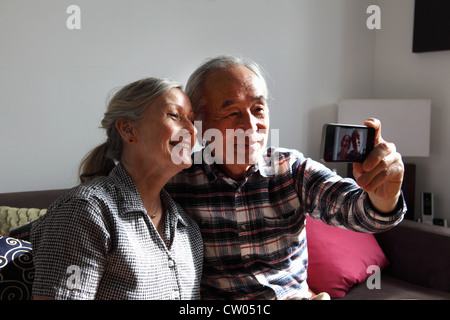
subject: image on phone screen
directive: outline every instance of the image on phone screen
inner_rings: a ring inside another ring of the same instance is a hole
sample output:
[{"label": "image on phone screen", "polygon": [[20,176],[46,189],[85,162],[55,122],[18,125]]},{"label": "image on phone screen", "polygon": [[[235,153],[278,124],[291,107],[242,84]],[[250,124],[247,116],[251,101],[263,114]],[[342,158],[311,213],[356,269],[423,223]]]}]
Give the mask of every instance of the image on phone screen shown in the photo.
[{"label": "image on phone screen", "polygon": [[363,162],[367,155],[373,148],[373,143],[374,135],[373,128],[362,126],[341,125],[335,124],[328,124],[324,126],[324,155],[323,159],[328,162]]}]

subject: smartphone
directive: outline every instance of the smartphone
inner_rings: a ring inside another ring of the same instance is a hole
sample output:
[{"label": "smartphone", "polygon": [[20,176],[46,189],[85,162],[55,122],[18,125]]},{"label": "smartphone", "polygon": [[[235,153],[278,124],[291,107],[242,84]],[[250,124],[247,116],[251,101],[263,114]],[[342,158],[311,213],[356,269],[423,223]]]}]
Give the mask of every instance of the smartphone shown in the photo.
[{"label": "smartphone", "polygon": [[323,153],[322,156],[322,160],[326,162],[363,162],[374,147],[375,137],[375,128],[358,125],[340,124],[328,123],[323,126],[322,139],[322,144],[321,149]]}]

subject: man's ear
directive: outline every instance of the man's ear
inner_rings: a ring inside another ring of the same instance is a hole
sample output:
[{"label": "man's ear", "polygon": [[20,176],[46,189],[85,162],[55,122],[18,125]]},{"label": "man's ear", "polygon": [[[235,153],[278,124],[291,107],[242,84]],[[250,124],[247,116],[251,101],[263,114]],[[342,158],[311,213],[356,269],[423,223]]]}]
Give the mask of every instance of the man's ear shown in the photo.
[{"label": "man's ear", "polygon": [[116,122],[115,124],[118,131],[124,141],[132,143],[136,140],[136,131],[133,122],[127,119],[123,118],[119,118]]}]

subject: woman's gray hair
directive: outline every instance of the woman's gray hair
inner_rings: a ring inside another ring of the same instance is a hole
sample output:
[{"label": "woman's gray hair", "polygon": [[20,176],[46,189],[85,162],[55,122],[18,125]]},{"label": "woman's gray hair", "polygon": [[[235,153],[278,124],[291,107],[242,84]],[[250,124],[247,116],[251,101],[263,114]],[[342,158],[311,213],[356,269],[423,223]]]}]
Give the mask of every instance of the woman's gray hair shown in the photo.
[{"label": "woman's gray hair", "polygon": [[169,79],[158,77],[151,77],[139,80],[124,86],[114,93],[108,104],[107,110],[101,123],[101,128],[106,130],[107,139],[106,142],[98,146],[85,156],[81,163],[79,170],[80,181],[85,182],[90,180],[97,176],[108,175],[115,165],[115,161],[121,161],[123,143],[122,138],[116,127],[116,121],[121,118],[136,122],[142,119],[145,112],[149,104],[162,94],[174,88],[182,89],[182,85],[175,81]]},{"label": "woman's gray hair", "polygon": [[215,57],[208,60],[196,69],[189,78],[186,85],[185,92],[191,102],[194,114],[196,119],[203,120],[206,103],[203,90],[203,84],[207,76],[213,71],[222,69],[222,70],[240,66],[244,66],[253,72],[256,76],[262,80],[266,94],[268,96],[267,84],[263,74],[262,68],[255,62],[249,59],[228,55],[221,55],[216,57]]}]

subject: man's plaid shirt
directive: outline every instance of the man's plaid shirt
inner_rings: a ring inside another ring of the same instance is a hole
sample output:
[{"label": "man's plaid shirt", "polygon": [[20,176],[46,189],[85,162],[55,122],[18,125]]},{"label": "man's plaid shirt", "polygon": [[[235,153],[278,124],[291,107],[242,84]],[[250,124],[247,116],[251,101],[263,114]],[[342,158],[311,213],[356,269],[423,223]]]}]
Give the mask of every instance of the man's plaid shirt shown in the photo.
[{"label": "man's plaid shirt", "polygon": [[366,193],[351,179],[343,179],[321,164],[305,157],[300,153],[294,150],[268,148],[260,162],[249,171],[245,180],[237,182],[225,176],[215,164],[204,160],[202,164],[196,164],[176,176],[167,184],[166,188],[170,195],[199,223],[204,243],[204,264],[202,286],[202,299],[277,299],[308,298],[307,273],[308,259],[305,224],[305,214],[333,225],[363,232],[376,232],[391,228],[402,220],[406,207],[402,196],[396,211],[388,215],[379,214],[373,207]]}]

